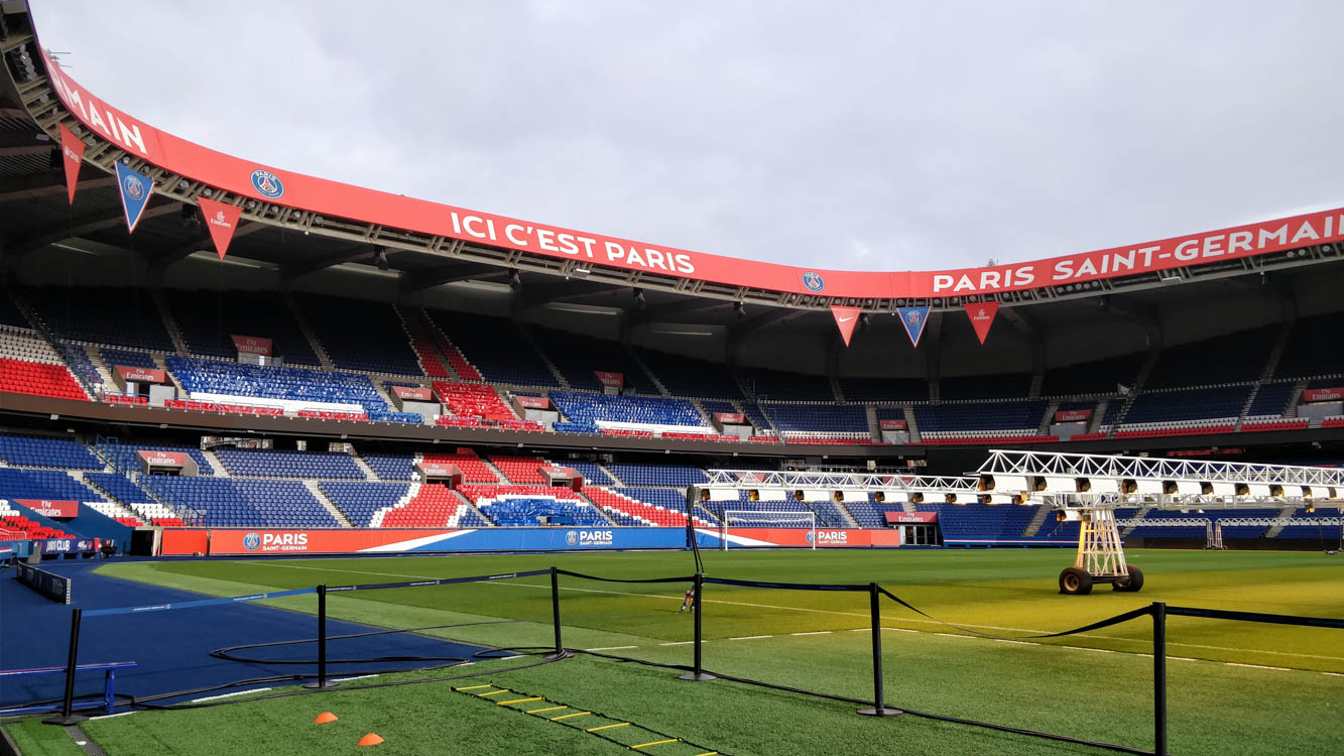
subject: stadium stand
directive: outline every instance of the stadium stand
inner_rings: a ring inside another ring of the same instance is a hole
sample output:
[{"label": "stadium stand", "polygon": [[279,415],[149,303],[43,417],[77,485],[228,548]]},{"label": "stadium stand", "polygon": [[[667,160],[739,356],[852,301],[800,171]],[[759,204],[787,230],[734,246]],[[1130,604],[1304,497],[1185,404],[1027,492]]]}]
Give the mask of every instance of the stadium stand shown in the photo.
[{"label": "stadium stand", "polygon": [[[428,310],[432,320],[480,373],[483,379],[497,383],[522,386],[556,387],[560,385],[542,357],[530,344],[518,326],[510,320],[436,310]],[[459,369],[459,375],[466,377]]]},{"label": "stadium stand", "polygon": [[232,359],[239,354],[231,336],[248,336],[271,339],[273,356],[282,357],[285,364],[317,366],[320,362],[295,317],[283,298],[268,294],[238,291],[219,292],[174,290],[168,293],[167,300],[174,318],[190,351],[194,354]]},{"label": "stadium stand", "polygon": [[1281,328],[1277,326],[1268,326],[1162,350],[1154,368],[1145,383],[1145,389],[1187,387],[1210,383],[1229,383],[1259,379],[1265,368],[1264,358],[1272,350]]},{"label": "stadium stand", "polygon": [[46,342],[30,331],[20,331],[0,326],[0,392],[5,392],[85,401],[89,398],[73,373],[67,368],[60,355]]},{"label": "stadium stand", "polygon": [[929,383],[925,378],[841,378],[840,383],[842,392],[846,401],[926,401],[930,400]]},{"label": "stadium stand", "polygon": [[177,506],[202,513],[203,524],[213,526],[245,526],[336,527],[340,525],[298,480],[241,480],[200,477],[180,477],[155,475],[142,478],[141,483],[158,498]]},{"label": "stadium stand", "polygon": [[870,437],[865,406],[852,404],[791,404],[771,403],[766,406],[775,428],[782,434],[820,437],[829,436],[853,439],[865,439]]},{"label": "stadium stand", "polygon": [[363,473],[348,454],[311,452],[220,449],[213,452],[231,475],[238,476],[274,478],[350,479],[365,479]]},{"label": "stadium stand", "polygon": [[455,465],[463,474],[463,480],[467,483],[500,483],[500,479],[491,466],[481,459],[473,449],[461,448],[452,453],[423,454],[423,462],[427,465]]},{"label": "stadium stand", "polygon": [[669,486],[682,488],[707,482],[708,478],[703,470],[689,465],[633,464],[613,464],[606,467],[626,486]]},{"label": "stadium stand", "polygon": [[380,480],[387,481],[412,481],[414,458],[410,455],[362,454],[361,458]]},{"label": "stadium stand", "polygon": [[994,399],[1027,397],[1032,378],[1031,374],[1004,374],[998,375],[951,377],[944,377],[939,381],[940,399],[944,401],[972,399]]},{"label": "stadium stand", "polygon": [[149,292],[142,289],[98,288],[28,288],[19,293],[51,333],[57,338],[100,345],[127,347],[162,352],[172,352],[175,348],[163,324],[158,308]]},{"label": "stadium stand", "polygon": [[635,353],[672,395],[695,398],[708,398],[735,401],[743,398],[735,377],[729,369],[724,365],[648,350],[636,349]]},{"label": "stadium stand", "polygon": [[0,460],[11,465],[48,468],[63,470],[101,470],[104,464],[82,444],[72,440],[34,436],[0,435]]},{"label": "stadium stand", "polygon": [[599,391],[603,388],[595,375],[596,370],[621,373],[624,379],[624,385],[642,394],[657,395],[661,392],[646,372],[618,342],[602,340],[538,327],[532,331],[536,343],[564,377],[571,387]]},{"label": "stadium stand", "polygon": [[742,370],[743,383],[750,395],[759,401],[767,399],[777,401],[835,401],[836,397],[832,389],[830,381],[826,376],[798,374],[758,368]]},{"label": "stadium stand", "polygon": [[200,449],[182,446],[115,442],[103,441],[95,447],[97,453],[116,470],[140,472],[143,468],[143,463],[138,455],[139,451],[166,451],[188,454],[198,466],[198,474],[207,476],[216,474],[213,467]]},{"label": "stadium stand", "polygon": [[350,523],[356,527],[373,527],[372,522],[377,512],[395,507],[407,494],[412,484],[406,483],[328,481],[322,481],[317,484],[323,493],[345,516]]},{"label": "stadium stand", "polygon": [[594,432],[600,429],[627,430],[657,432],[665,430],[684,431],[699,429],[703,432],[710,431],[699,411],[690,400],[663,397],[621,396],[565,391],[551,391],[550,397],[553,404],[569,420],[565,427],[581,432]]},{"label": "stadium stand", "polygon": [[423,375],[403,323],[391,305],[358,300],[306,295],[295,299],[306,316],[306,320],[335,367],[342,369],[401,375]]},{"label": "stadium stand", "polygon": [[1106,395],[1117,393],[1117,384],[1133,387],[1137,382],[1138,373],[1142,364],[1142,357],[1128,356],[1124,357],[1052,368],[1045,372],[1042,387],[1042,396]]},{"label": "stadium stand", "polygon": [[1323,375],[1344,373],[1344,351],[1338,349],[1339,334],[1344,331],[1344,312],[1298,319],[1294,324],[1276,369],[1275,378],[1304,378]]}]

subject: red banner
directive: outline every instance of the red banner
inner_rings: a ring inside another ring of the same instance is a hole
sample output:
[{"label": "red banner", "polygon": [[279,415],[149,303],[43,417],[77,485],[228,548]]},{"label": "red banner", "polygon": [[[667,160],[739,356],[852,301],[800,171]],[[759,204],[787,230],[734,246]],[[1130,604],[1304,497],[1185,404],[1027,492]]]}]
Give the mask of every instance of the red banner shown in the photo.
[{"label": "red banner", "polygon": [[241,335],[231,335],[231,339],[240,353],[267,356],[272,356],[272,340],[267,338]]},{"label": "red banner", "polygon": [[621,389],[624,385],[624,373],[607,371],[594,371],[594,375],[602,386],[610,388]]},{"label": "red banner", "polygon": [[38,514],[48,518],[71,519],[78,516],[78,502],[71,500],[47,500],[25,499],[13,499],[16,503],[34,511]]},{"label": "red banner", "polygon": [[831,309],[846,348],[850,345],[851,339],[861,315],[861,310],[855,307],[833,305]]},{"label": "red banner", "polygon": [[714,412],[713,417],[714,421],[720,425],[747,425],[748,421],[744,413]]},{"label": "red banner", "polygon": [[459,466],[452,464],[426,462],[419,463],[419,468],[423,475],[428,478],[447,478],[462,477]]},{"label": "red banner", "polygon": [[1054,421],[1058,423],[1086,421],[1091,418],[1093,410],[1090,407],[1085,409],[1057,410],[1054,416]]},{"label": "red banner", "polygon": [[936,512],[918,512],[890,511],[884,511],[884,520],[889,524],[931,524],[938,522],[938,516]]},{"label": "red banner", "polygon": [[224,259],[231,241],[237,228],[242,211],[241,207],[221,202],[204,197],[198,197],[198,203],[207,228],[215,247],[220,260]]},{"label": "red banner", "polygon": [[152,467],[174,467],[179,468],[187,466],[190,456],[183,452],[152,450],[138,450],[137,454],[146,465]]},{"label": "red banner", "polygon": [[879,428],[882,430],[907,430],[907,421],[902,419],[879,419]]},{"label": "red banner", "polygon": [[531,409],[551,409],[551,403],[548,398],[522,395],[517,395],[514,398],[520,407]]},{"label": "red banner", "polygon": [[115,365],[113,369],[116,376],[123,381],[129,381],[145,383],[164,384],[168,383],[165,371],[158,369],[153,369],[120,365]]},{"label": "red banner", "polygon": [[[810,547],[812,543],[812,531],[805,528],[728,528],[729,548],[748,547]],[[901,545],[900,532],[895,530],[851,529],[827,529],[817,528],[815,542],[818,548],[859,548],[896,547]]]},{"label": "red banner", "polygon": [[422,387],[393,386],[392,389],[394,396],[403,400],[430,402],[434,401],[433,394],[430,389]]},{"label": "red banner", "polygon": [[1313,389],[1304,389],[1302,393],[1301,402],[1307,402],[1335,401],[1344,399],[1344,388],[1317,388]]},{"label": "red banner", "polygon": [[965,304],[964,308],[970,320],[972,326],[981,344],[985,343],[988,334],[999,308],[999,302],[978,302]]},{"label": "red banner", "polygon": [[80,139],[64,124],[60,124],[59,128],[65,177],[68,191],[68,201],[72,206],[77,188],[78,180],[86,147],[85,143]]},{"label": "red banner", "polygon": [[[497,246],[558,259],[573,259],[615,268],[813,296],[909,299],[998,293],[1127,276],[1265,254],[1344,239],[1344,208],[1161,240],[1014,264],[936,271],[862,272],[816,269],[736,259],[511,218],[358,187],[265,166],[203,147],[159,130],[107,105],[72,79],[47,57],[46,62],[52,85],[64,105],[78,120],[118,147],[176,173],[241,196],[389,228]],[[830,233],[841,236],[847,229],[833,228]]]}]

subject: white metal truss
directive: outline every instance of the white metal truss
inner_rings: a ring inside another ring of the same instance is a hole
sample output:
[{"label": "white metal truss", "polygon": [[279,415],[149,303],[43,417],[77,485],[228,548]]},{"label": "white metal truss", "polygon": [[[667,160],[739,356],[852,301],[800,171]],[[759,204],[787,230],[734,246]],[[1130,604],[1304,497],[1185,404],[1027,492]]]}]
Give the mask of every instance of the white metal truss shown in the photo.
[{"label": "white metal truss", "polygon": [[1128,575],[1128,569],[1113,509],[1095,509],[1083,514],[1080,524],[1079,546],[1074,566],[1094,577],[1122,577]]},{"label": "white metal truss", "polygon": [[790,491],[804,490],[851,491],[867,493],[882,492],[887,496],[922,494],[953,495],[959,503],[975,502],[977,493],[977,478],[960,476],[916,476],[885,473],[868,473],[797,471],[760,471],[733,469],[714,469],[708,471],[709,482],[701,487],[712,490],[749,490],[774,489]]},{"label": "white metal truss", "polygon": [[1137,505],[1167,509],[1212,508],[1230,509],[1281,506],[1298,502],[1338,500],[1344,493],[1344,469],[1302,466],[1012,450],[993,450],[978,470],[981,490],[1032,499],[1064,509],[1090,509]]}]

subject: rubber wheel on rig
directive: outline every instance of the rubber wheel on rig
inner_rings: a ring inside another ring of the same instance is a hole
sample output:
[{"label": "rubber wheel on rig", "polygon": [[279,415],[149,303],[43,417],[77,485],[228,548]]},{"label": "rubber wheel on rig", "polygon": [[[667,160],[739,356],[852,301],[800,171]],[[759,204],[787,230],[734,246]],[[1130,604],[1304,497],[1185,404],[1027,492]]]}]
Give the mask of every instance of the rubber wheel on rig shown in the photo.
[{"label": "rubber wheel on rig", "polygon": [[1084,570],[1074,567],[1068,567],[1061,572],[1059,578],[1059,592],[1068,595],[1085,595],[1091,592],[1093,584],[1092,576]]},{"label": "rubber wheel on rig", "polygon": [[1118,579],[1112,584],[1113,590],[1120,592],[1138,592],[1142,589],[1144,582],[1144,577],[1142,571],[1138,568],[1132,565],[1127,567],[1127,577]]}]

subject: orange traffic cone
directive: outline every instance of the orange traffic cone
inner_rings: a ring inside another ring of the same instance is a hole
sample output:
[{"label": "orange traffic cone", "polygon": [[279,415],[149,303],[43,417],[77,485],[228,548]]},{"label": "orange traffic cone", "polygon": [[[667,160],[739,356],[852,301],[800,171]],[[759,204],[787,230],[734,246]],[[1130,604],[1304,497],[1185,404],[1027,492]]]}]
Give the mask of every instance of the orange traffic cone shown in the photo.
[{"label": "orange traffic cone", "polygon": [[322,725],[331,723],[337,721],[338,717],[329,711],[323,711],[316,716],[313,721],[313,724],[318,725]]},{"label": "orange traffic cone", "polygon": [[357,746],[362,747],[367,747],[376,746],[383,743],[385,740],[375,733],[371,732],[362,737],[357,743]]}]

